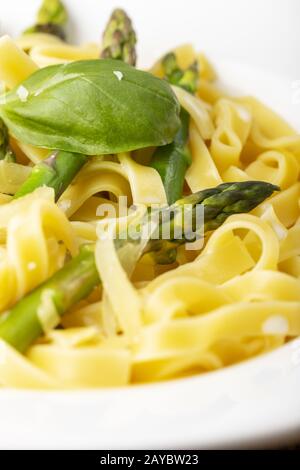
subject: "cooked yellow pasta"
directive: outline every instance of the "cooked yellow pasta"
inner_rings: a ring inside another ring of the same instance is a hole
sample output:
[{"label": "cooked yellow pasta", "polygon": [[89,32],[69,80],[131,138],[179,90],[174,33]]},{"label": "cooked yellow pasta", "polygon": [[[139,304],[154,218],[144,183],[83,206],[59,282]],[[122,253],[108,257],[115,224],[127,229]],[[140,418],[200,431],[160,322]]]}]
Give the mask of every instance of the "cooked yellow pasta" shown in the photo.
[{"label": "cooked yellow pasta", "polygon": [[0,75],[0,79],[9,89],[17,85],[30,75],[37,70],[37,65],[30,59],[26,53],[19,48],[17,46],[8,36],[3,36],[0,40],[0,54],[1,60]]},{"label": "cooked yellow pasta", "polygon": [[99,56],[99,47],[95,44],[88,44],[80,47],[67,45],[63,43],[55,43],[53,44],[44,44],[36,45],[30,49],[30,53],[29,54],[32,60],[40,67],[44,67],[57,64],[71,62],[71,61],[80,60],[97,59]]}]

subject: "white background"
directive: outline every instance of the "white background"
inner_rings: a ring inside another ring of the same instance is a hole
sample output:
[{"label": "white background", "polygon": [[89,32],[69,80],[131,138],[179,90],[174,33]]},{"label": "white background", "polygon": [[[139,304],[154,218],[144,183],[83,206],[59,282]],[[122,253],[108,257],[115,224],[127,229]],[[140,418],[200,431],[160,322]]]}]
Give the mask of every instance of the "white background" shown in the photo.
[{"label": "white background", "polygon": [[[97,41],[112,9],[117,6],[125,7],[133,18],[139,37],[140,64],[146,65],[167,49],[174,47],[174,39],[178,45],[188,41],[195,43],[197,47],[226,59],[266,68],[280,75],[285,75],[294,80],[300,79],[300,0],[294,0],[116,0],[64,0],[69,9],[71,19],[72,39]],[[32,22],[41,0],[0,0],[1,14],[0,33],[18,33]]]}]

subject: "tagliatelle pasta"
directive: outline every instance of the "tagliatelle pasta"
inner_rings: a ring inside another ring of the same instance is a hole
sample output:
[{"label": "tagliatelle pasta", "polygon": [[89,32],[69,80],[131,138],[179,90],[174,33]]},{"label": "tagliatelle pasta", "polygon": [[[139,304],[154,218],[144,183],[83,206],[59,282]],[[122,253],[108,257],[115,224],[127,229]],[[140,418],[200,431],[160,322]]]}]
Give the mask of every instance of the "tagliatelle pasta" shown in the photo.
[{"label": "tagliatelle pasta", "polygon": [[[104,161],[101,157],[97,157],[88,162],[79,174],[73,183],[65,192],[59,200],[59,205],[63,208],[68,215],[71,215],[80,208],[82,204],[95,194],[104,191],[108,191],[116,197],[125,196],[130,197],[130,187],[126,176],[120,164],[116,162]],[[96,213],[93,214],[96,218]]]},{"label": "tagliatelle pasta", "polygon": [[8,194],[14,194],[17,190],[24,182],[31,172],[33,170],[28,166],[20,165],[14,162],[0,161],[0,183],[2,192]]},{"label": "tagliatelle pasta", "polygon": [[[76,251],[76,241],[69,222],[53,201],[37,198],[34,193],[26,199],[27,204],[22,211],[16,210],[17,214],[10,218],[6,227],[6,249],[1,258],[0,265],[0,281],[1,285],[0,302],[1,310],[5,309],[31,289],[39,285],[41,281],[46,279],[63,264],[67,248],[74,255]],[[59,244],[62,240],[64,245]],[[1,207],[4,209],[8,205]],[[50,193],[53,191],[47,189]]]},{"label": "tagliatelle pasta", "polygon": [[[28,144],[10,135],[11,146],[15,151],[16,161],[0,160],[0,325],[9,309],[55,273],[77,254],[80,246],[95,243],[95,263],[101,284],[73,306],[60,318],[60,301],[47,290],[37,314],[44,333],[22,354],[0,338],[0,385],[9,387],[55,389],[117,386],[175,378],[218,369],[271,350],[300,334],[300,135],[270,109],[253,97],[232,98],[218,86],[217,74],[205,55],[196,53],[192,46],[184,45],[174,50],[179,66],[184,69],[195,63],[199,71],[199,81],[195,96],[179,86],[172,86],[180,105],[190,115],[188,149],[191,160],[186,170],[183,194],[188,195],[229,182],[264,181],[280,186],[280,190],[249,213],[232,214],[219,226],[206,232],[202,243],[194,251],[183,244],[167,265],[160,266],[150,252],[139,258],[144,248],[131,240],[131,250],[117,250],[114,240],[102,234],[116,224],[125,226],[131,216],[123,217],[124,197],[129,205],[167,205],[168,196],[160,173],[149,163],[156,148],[113,154],[91,156],[56,202],[53,188],[42,187],[23,197],[15,199],[14,195],[33,171],[33,165],[43,161],[51,151]],[[51,65],[98,58],[101,48],[96,45],[71,46],[51,34],[31,33],[13,41],[6,36],[0,39],[0,78],[7,89],[13,88],[38,69]],[[164,70],[160,59],[150,71],[163,79]],[[117,65],[111,79],[120,81],[124,78]],[[20,100],[27,100],[21,89]]]},{"label": "tagliatelle pasta", "polygon": [[242,148],[248,137],[251,126],[251,115],[246,108],[236,104],[229,100],[225,99],[220,99],[215,105],[214,112],[216,116],[216,129],[211,139],[211,146],[210,150],[216,164],[221,172],[233,165],[238,167]]},{"label": "tagliatelle pasta", "polygon": [[29,76],[38,68],[36,64],[30,59],[26,53],[19,48],[17,46],[8,36],[3,36],[0,40],[0,51],[1,61],[0,78],[8,88],[12,88]]},{"label": "tagliatelle pasta", "polygon": [[72,46],[66,45],[63,42],[59,43],[39,45],[30,48],[30,52],[29,54],[32,60],[40,67],[44,67],[60,63],[64,63],[79,60],[97,59],[99,55],[99,47],[95,44],[88,44],[80,47],[76,46]]},{"label": "tagliatelle pasta", "polygon": [[205,188],[213,187],[222,182],[222,180],[211,154],[209,151],[205,142],[201,136],[199,131],[193,122],[190,129],[190,133],[191,143],[190,141],[192,156],[192,162],[186,173],[186,181],[192,192],[195,192]]}]

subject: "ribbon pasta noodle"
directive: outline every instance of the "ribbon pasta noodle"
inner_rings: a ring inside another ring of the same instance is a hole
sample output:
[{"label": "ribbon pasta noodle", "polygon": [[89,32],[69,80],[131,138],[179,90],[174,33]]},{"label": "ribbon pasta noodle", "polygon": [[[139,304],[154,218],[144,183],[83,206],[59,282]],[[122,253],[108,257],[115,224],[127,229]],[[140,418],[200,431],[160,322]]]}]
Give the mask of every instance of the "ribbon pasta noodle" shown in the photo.
[{"label": "ribbon pasta noodle", "polygon": [[[27,292],[35,287],[63,265],[67,249],[74,255],[76,251],[76,242],[69,222],[53,201],[37,198],[34,193],[27,198],[27,207],[20,211],[20,203],[16,210],[17,214],[9,219],[6,229],[6,250],[0,260],[0,281],[1,285],[0,308],[4,310]],[[64,245],[59,245],[60,241],[64,241]]]},{"label": "ribbon pasta noodle", "polygon": [[46,44],[36,45],[30,49],[30,53],[29,54],[32,60],[40,67],[44,67],[61,63],[65,63],[77,60],[81,60],[96,59],[99,57],[99,47],[94,44],[90,44],[79,47],[77,46],[70,46],[63,43],[56,43],[52,44]]},{"label": "ribbon pasta noodle", "polygon": [[[178,250],[177,257],[169,266],[157,266],[148,253],[135,264],[130,253],[121,259],[112,240],[99,237],[99,228],[111,224],[115,218],[122,224],[119,205],[122,196],[135,205],[167,204],[167,195],[160,174],[151,166],[147,165],[148,153],[139,159],[137,152],[92,156],[83,167],[56,203],[53,189],[42,187],[19,199],[13,197],[31,172],[33,165],[43,161],[49,154],[48,150],[28,145],[9,136],[17,157],[15,162],[0,161],[0,322],[8,309],[65,265],[67,259],[74,257],[82,244],[95,242],[95,262],[102,283],[83,300],[72,307],[60,321],[60,329],[48,329],[46,314],[44,336],[30,346],[24,355],[0,339],[0,385],[11,387],[52,389],[117,386],[168,379],[218,369],[271,350],[300,335],[300,136],[294,129],[270,109],[252,97],[232,98],[219,87],[216,72],[204,54],[199,54],[188,44],[174,50],[181,68],[185,68],[196,62],[201,75],[195,96],[176,86],[172,87],[180,104],[191,115],[188,146],[192,162],[185,173],[184,195],[191,194],[223,183],[262,180],[280,186],[280,190],[249,213],[231,215],[221,226],[205,235],[204,246],[192,252],[182,245]],[[99,58],[100,47],[94,44],[78,46],[68,45],[59,38],[43,33],[23,35],[15,42],[6,36],[0,39],[0,78],[7,89],[13,88],[39,68],[61,63]],[[45,309],[52,310],[57,322],[57,309],[50,292],[44,299]],[[164,77],[160,59],[150,70],[155,76]],[[115,210],[114,216],[98,210],[108,204]]]}]

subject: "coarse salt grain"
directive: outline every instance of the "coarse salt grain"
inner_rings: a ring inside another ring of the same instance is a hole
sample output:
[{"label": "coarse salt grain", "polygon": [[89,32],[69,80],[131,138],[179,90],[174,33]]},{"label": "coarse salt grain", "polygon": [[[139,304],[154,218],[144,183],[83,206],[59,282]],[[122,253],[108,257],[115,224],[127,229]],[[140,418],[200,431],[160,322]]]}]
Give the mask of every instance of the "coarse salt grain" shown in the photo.
[{"label": "coarse salt grain", "polygon": [[251,118],[251,116],[247,109],[244,107],[240,105],[236,105],[237,112],[240,118],[241,119],[246,122],[250,122]]},{"label": "coarse salt grain", "polygon": [[28,270],[31,271],[35,270],[37,266],[35,262],[29,262],[27,266]]},{"label": "coarse salt grain", "polygon": [[113,71],[114,75],[118,78],[119,81],[121,81],[123,77],[123,73],[120,71]]},{"label": "coarse salt grain", "polygon": [[65,212],[71,207],[71,200],[69,200],[65,199],[67,200],[63,200],[59,202],[57,203],[59,204],[57,204],[60,209]]},{"label": "coarse salt grain", "polygon": [[273,334],[284,335],[288,333],[289,327],[288,320],[287,322],[286,318],[280,315],[275,315],[270,317],[263,323],[262,328],[263,333],[268,334]]},{"label": "coarse salt grain", "polygon": [[26,102],[29,95],[29,93],[27,89],[22,85],[18,87],[17,92],[16,92],[19,98],[22,102]]}]

